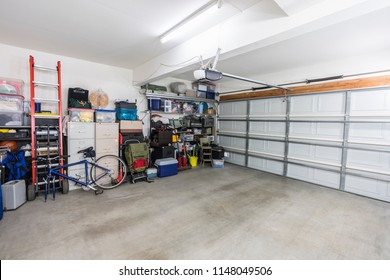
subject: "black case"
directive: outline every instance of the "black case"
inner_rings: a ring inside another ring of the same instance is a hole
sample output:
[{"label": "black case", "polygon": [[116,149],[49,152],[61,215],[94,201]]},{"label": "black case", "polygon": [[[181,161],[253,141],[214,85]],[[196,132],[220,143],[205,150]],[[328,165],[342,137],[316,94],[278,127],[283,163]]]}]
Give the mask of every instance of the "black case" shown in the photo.
[{"label": "black case", "polygon": [[69,88],[68,93],[68,108],[86,108],[91,109],[92,107],[88,97],[89,95],[89,91],[81,88]]},{"label": "black case", "polygon": [[155,160],[165,158],[174,158],[174,152],[175,148],[172,146],[166,146],[162,147],[155,147],[153,153],[152,151],[151,159],[152,157],[152,162],[155,162]]},{"label": "black case", "polygon": [[119,102],[115,102],[115,107],[118,108],[133,109],[137,109],[137,107],[136,103],[133,103],[125,101],[117,101]]}]

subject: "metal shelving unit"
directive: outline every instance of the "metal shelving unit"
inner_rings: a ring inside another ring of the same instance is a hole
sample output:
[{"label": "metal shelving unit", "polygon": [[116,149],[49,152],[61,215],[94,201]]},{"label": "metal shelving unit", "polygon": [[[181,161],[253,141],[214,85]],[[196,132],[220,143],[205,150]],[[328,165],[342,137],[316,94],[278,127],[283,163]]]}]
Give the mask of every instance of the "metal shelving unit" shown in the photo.
[{"label": "metal shelving unit", "polygon": [[148,92],[145,94],[147,98],[159,98],[172,100],[186,102],[199,102],[214,103],[218,103],[218,101],[214,99],[209,99],[193,97],[189,97],[176,94],[172,93],[160,93],[162,92],[152,93]]}]

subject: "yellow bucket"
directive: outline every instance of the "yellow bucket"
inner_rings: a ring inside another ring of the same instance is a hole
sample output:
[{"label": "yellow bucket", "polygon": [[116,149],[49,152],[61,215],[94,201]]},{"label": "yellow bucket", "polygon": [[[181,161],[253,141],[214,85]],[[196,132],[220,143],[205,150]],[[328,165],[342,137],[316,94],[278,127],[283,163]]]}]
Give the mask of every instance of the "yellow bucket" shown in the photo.
[{"label": "yellow bucket", "polygon": [[193,167],[196,167],[198,162],[198,157],[192,156],[189,158],[190,165]]},{"label": "yellow bucket", "polygon": [[179,135],[172,135],[172,141],[173,143],[177,143],[178,141],[178,139]]}]

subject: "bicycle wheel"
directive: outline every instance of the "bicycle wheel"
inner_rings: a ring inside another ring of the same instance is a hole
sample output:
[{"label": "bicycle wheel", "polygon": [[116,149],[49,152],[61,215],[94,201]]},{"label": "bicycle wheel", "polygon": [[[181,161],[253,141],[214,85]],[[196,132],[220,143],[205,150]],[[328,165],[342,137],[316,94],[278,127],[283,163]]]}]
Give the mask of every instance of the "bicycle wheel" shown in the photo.
[{"label": "bicycle wheel", "polygon": [[[90,173],[91,178],[99,188],[104,189],[111,189],[115,188],[121,184],[125,179],[127,172],[126,164],[122,159],[117,156],[111,155],[107,155],[101,157],[95,161],[96,165],[92,165]],[[105,169],[109,169],[111,171],[106,173]]]}]

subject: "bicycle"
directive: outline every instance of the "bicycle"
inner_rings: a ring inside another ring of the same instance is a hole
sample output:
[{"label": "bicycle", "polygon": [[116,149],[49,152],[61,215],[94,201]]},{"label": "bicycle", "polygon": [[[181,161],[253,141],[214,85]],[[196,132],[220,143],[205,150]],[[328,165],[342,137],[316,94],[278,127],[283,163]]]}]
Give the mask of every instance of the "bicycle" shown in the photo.
[{"label": "bicycle", "polygon": [[[84,159],[77,162],[63,165],[57,165],[53,168],[49,162],[49,169],[48,174],[45,180],[46,181],[45,192],[45,200],[46,202],[49,190],[49,185],[52,184],[53,199],[55,199],[55,177],[58,176],[63,178],[63,184],[70,184],[65,180],[70,180],[82,186],[85,191],[91,189],[95,191],[95,195],[102,194],[103,190],[114,189],[124,182],[127,172],[127,168],[125,162],[120,157],[113,155],[105,155],[95,160],[95,152],[92,147],[84,149],[77,152],[83,154]],[[81,181],[80,178],[71,177],[62,172],[62,169],[79,165],[84,165],[85,171],[85,181]],[[49,159],[51,160],[60,158],[60,156]],[[90,167],[90,173],[88,173],[88,167]],[[61,156],[65,158],[70,156]]]}]

